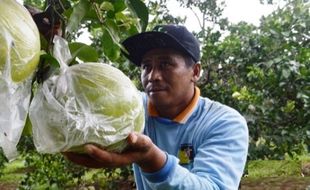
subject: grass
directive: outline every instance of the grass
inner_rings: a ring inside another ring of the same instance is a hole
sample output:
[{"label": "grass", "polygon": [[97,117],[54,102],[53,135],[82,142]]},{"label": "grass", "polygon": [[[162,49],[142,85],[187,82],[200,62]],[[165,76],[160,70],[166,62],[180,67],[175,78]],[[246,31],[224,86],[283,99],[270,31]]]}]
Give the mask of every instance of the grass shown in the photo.
[{"label": "grass", "polygon": [[288,157],[284,160],[260,160],[248,161],[247,169],[248,171],[247,177],[256,178],[271,177],[292,176],[298,177],[302,176],[302,168],[305,164],[309,164],[310,162],[310,154],[306,154],[298,156],[297,156],[293,159]]},{"label": "grass", "polygon": [[302,168],[305,164],[310,163],[310,155],[302,155],[304,156],[299,156],[293,159],[281,160],[261,160],[249,161],[247,169],[248,169],[248,174],[242,179],[241,184],[241,190],[281,190],[285,189],[294,190],[310,190],[310,176],[302,177],[301,172]]},{"label": "grass", "polygon": [[252,178],[246,178],[242,179],[241,184],[241,190],[310,190],[310,177],[298,177],[290,176],[292,177],[283,176],[281,177],[272,177]]},{"label": "grass", "polygon": [[3,190],[14,190],[18,188],[19,181],[21,180],[25,172],[25,170],[24,161],[20,159],[6,164],[4,169],[3,170],[3,174],[4,175],[0,176],[0,189]]},{"label": "grass", "polygon": [[[272,190],[283,189],[284,185],[290,187],[289,189],[305,189],[310,190],[310,176],[302,177],[301,174],[301,169],[303,165],[310,162],[310,158],[309,154],[304,156],[299,157],[295,160],[290,159],[286,160],[257,160],[248,162],[248,174],[242,179],[241,186],[241,190],[245,190],[249,189],[253,190],[257,189]],[[11,190],[16,189],[19,182],[28,170],[25,166],[23,159],[19,159],[12,162],[7,163],[3,171],[4,175],[0,179],[0,190]],[[94,175],[96,175],[105,178],[102,173],[98,172],[98,170],[91,170],[82,178],[87,182],[93,183],[92,179]],[[102,182],[105,180],[99,180]]]},{"label": "grass", "polygon": [[[25,167],[24,161],[21,157],[20,159],[7,163],[5,165],[4,169],[2,170],[3,174],[0,178],[0,190],[13,190],[17,189],[19,184],[27,172],[32,171],[28,169],[30,168]],[[112,176],[106,176],[106,174],[99,169],[93,169],[88,171],[82,178],[83,183],[80,185],[82,185],[81,189],[88,189],[88,186],[91,190],[93,186],[108,186],[110,182],[105,180],[108,180],[106,179],[112,180],[112,182],[119,183],[125,183],[125,185],[129,188],[131,184],[130,183],[126,183],[126,179],[125,181],[117,181],[120,174],[120,169],[116,169]],[[48,184],[40,184],[40,186],[35,186],[35,189],[41,190],[42,189],[53,189],[53,187],[49,187]],[[68,184],[68,188],[71,189],[79,189],[76,184]],[[129,179],[128,181],[133,181],[133,179]],[[117,180],[112,179],[114,176]],[[94,175],[96,179],[96,180],[93,179]],[[55,184],[56,185],[54,189],[56,189],[57,185]]]},{"label": "grass", "polygon": [[298,177],[301,176],[301,166],[302,162],[301,161],[289,160],[258,160],[256,161],[250,161],[248,164],[248,177],[258,178],[265,177],[271,177],[290,176],[294,176]]},{"label": "grass", "polygon": [[24,170],[26,169],[24,165],[24,160],[20,159],[16,160],[15,160],[9,163],[6,163],[5,167],[3,170],[3,176],[0,177],[0,183],[15,183],[20,180],[21,180],[24,174]]}]

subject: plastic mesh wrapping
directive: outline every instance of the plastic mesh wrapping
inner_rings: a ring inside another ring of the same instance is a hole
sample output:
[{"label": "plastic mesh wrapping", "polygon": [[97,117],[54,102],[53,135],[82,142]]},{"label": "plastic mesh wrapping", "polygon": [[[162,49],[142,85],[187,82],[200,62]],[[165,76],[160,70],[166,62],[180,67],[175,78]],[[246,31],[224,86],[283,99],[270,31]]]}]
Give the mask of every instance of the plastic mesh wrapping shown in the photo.
[{"label": "plastic mesh wrapping", "polygon": [[13,83],[5,78],[1,76],[0,79],[0,98],[1,102],[0,111],[0,145],[3,149],[4,153],[9,160],[14,159],[17,155],[16,145],[17,145],[21,136],[25,123],[27,116],[30,100],[31,84],[31,80],[27,80],[22,83],[17,84]]},{"label": "plastic mesh wrapping", "polygon": [[64,63],[70,59],[70,54],[67,49],[67,43],[62,39],[56,36],[54,49],[55,57],[62,64],[60,74],[49,78],[38,90],[33,99],[30,108],[30,118],[33,128],[33,138],[37,151],[44,153],[53,153],[70,150],[71,151],[83,152],[81,145],[92,143],[112,151],[121,151],[125,148],[126,144],[125,140],[129,133],[133,131],[142,132],[144,125],[144,113],[141,95],[128,77],[124,75],[121,71],[107,64],[99,63],[83,63],[67,67]]}]

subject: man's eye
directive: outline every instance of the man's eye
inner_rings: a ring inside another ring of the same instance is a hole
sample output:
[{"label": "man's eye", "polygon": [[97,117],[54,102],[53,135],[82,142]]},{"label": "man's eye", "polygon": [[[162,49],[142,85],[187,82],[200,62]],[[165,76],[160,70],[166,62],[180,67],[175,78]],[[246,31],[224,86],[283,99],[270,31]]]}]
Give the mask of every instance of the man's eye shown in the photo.
[{"label": "man's eye", "polygon": [[149,68],[149,65],[145,64],[142,64],[141,67],[142,70],[145,70]]},{"label": "man's eye", "polygon": [[160,64],[162,67],[166,67],[171,65],[172,64],[168,61],[165,60],[161,61],[160,60]]}]

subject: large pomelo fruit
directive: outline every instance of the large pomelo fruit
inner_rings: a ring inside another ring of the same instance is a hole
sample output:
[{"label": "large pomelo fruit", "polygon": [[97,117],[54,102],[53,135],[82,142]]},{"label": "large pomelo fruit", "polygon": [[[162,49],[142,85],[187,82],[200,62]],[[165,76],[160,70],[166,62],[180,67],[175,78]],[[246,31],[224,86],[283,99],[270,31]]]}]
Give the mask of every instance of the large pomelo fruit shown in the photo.
[{"label": "large pomelo fruit", "polygon": [[107,64],[99,63],[83,63],[71,66],[61,73],[46,80],[35,95],[30,107],[30,119],[33,126],[33,134],[34,142],[38,151],[44,153],[54,153],[62,151],[68,151],[83,152],[83,145],[90,143],[95,144],[105,149],[118,152],[122,151],[126,146],[126,138],[131,131],[142,132],[144,125],[144,109],[141,94],[136,88],[130,79],[118,69]]},{"label": "large pomelo fruit", "polygon": [[11,77],[14,82],[20,82],[24,80],[33,74],[36,69],[39,62],[40,52],[40,37],[38,29],[30,14],[28,10],[14,0],[0,0],[0,77],[3,73],[6,68],[9,72]]}]

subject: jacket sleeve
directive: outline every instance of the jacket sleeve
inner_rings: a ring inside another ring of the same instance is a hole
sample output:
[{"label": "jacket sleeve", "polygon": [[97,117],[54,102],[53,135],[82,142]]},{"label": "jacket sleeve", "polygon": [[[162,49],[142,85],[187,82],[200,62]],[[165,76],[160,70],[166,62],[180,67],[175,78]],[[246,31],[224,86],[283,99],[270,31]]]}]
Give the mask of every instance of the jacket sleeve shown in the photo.
[{"label": "jacket sleeve", "polygon": [[168,155],[166,163],[162,169],[154,173],[147,173],[141,172],[143,177],[145,177],[149,187],[160,190],[165,189],[187,190],[190,189],[209,190],[213,189],[234,190],[238,189],[241,177],[242,176],[246,161],[248,149],[248,128],[245,120],[238,112],[229,110],[229,112],[220,113],[216,114],[206,122],[208,126],[201,134],[197,134],[197,138],[199,139],[199,143],[196,154],[194,159],[193,166],[191,170],[185,168],[178,164],[179,159],[172,155]]}]

